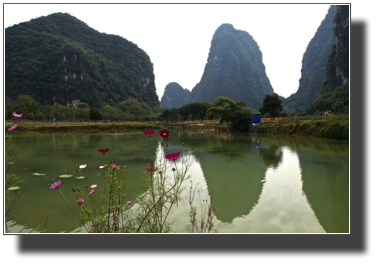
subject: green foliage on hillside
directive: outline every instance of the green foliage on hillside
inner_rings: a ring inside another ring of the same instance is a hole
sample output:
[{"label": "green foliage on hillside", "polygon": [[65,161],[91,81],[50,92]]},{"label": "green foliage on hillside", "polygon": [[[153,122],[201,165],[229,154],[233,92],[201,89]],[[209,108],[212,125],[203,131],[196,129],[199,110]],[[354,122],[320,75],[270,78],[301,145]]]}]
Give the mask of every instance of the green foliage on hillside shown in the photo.
[{"label": "green foliage on hillside", "polygon": [[273,94],[273,89],[266,74],[265,67],[262,61],[262,54],[257,43],[254,40],[247,32],[234,29],[233,25],[227,24],[222,24],[216,31],[212,39],[209,55],[201,81],[192,90],[192,92],[185,102],[186,103],[198,101],[205,101],[210,102],[215,98],[219,96],[225,96],[232,100],[237,101],[241,100],[251,107],[256,108],[260,107],[266,94]]},{"label": "green foliage on hillside", "polygon": [[321,23],[314,36],[308,45],[306,51],[303,56],[301,74],[300,84],[297,92],[293,94],[283,101],[284,110],[291,111],[298,109],[302,110],[308,108],[311,102],[315,100],[318,96],[325,77],[325,64],[327,61],[331,46],[336,41],[332,31],[334,25],[333,20],[338,6],[332,5],[329,9],[325,18]]},{"label": "green foliage on hillside", "polygon": [[18,95],[30,95],[39,103],[52,105],[56,102],[63,105],[74,100],[79,100],[88,104],[92,107],[102,107],[105,102],[116,104],[129,97],[135,98],[139,101],[147,104],[156,109],[159,105],[158,97],[155,92],[153,66],[148,55],[135,44],[119,36],[100,33],[89,27],[83,22],[68,14],[56,13],[48,16],[35,19],[5,29],[5,71],[6,101],[15,100]]}]

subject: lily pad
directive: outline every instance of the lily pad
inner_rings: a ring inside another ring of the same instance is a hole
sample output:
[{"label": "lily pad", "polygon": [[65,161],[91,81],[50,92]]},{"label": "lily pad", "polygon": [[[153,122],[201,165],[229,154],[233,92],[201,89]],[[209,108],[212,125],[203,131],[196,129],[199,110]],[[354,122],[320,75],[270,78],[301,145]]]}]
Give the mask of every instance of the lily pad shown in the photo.
[{"label": "lily pad", "polygon": [[34,173],[31,175],[38,176],[45,176],[45,174],[35,173]]},{"label": "lily pad", "polygon": [[76,179],[84,179],[84,176],[78,176],[80,177],[76,177]]},{"label": "lily pad", "polygon": [[18,186],[14,186],[7,189],[8,190],[12,191],[13,190],[17,190],[21,188]]},{"label": "lily pad", "polygon": [[73,176],[74,175],[69,175],[63,174],[65,175],[61,175],[58,177],[63,178],[68,178]]}]

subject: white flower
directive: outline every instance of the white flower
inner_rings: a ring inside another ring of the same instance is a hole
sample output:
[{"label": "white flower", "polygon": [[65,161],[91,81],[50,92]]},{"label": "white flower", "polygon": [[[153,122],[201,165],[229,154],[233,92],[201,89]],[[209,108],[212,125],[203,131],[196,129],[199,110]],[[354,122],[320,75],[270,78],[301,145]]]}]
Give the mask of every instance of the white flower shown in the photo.
[{"label": "white flower", "polygon": [[83,169],[87,167],[87,164],[83,164],[78,166],[80,167],[78,168]]}]

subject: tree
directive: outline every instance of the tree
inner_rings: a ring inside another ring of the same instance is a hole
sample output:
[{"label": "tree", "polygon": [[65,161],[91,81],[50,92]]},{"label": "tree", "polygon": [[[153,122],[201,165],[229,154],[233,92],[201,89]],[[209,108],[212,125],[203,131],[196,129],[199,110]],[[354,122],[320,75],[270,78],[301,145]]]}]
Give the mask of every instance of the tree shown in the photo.
[{"label": "tree", "polygon": [[34,100],[30,95],[19,95],[16,100],[11,103],[7,106],[11,107],[6,110],[11,114],[14,112],[18,113],[22,113],[25,114],[22,118],[29,119],[33,119],[35,118],[35,114],[39,113],[42,107],[42,105]]},{"label": "tree", "polygon": [[317,110],[322,111],[326,111],[331,110],[333,103],[333,101],[329,98],[319,98],[321,99],[317,99],[314,105]]},{"label": "tree", "polygon": [[247,132],[251,123],[252,115],[251,108],[245,106],[245,103],[242,101],[236,102],[226,97],[221,97],[213,100],[215,105],[207,110],[206,114],[216,116],[220,118],[220,123],[226,122],[231,122],[230,129],[232,131],[243,132]]},{"label": "tree", "polygon": [[209,106],[208,102],[202,101],[198,101],[200,102],[195,102],[188,104],[190,105],[189,108],[190,114],[193,119],[198,119],[202,120],[206,117],[206,113],[209,107]]},{"label": "tree", "polygon": [[316,109],[313,102],[312,103],[311,102],[309,106],[305,111],[306,115],[314,115],[316,113]]},{"label": "tree", "polygon": [[103,116],[101,112],[98,108],[91,108],[89,112],[89,116],[90,120],[94,120],[94,121],[98,120],[102,120],[103,118]]},{"label": "tree", "polygon": [[276,93],[272,93],[274,94],[272,95],[267,94],[264,99],[263,102],[263,106],[258,109],[261,114],[263,115],[267,113],[268,113],[270,117],[275,117],[273,118],[280,116],[282,111],[283,111],[282,102]]},{"label": "tree", "polygon": [[164,120],[168,122],[170,117],[170,111],[169,109],[165,109],[165,111],[164,109],[161,115],[162,119],[162,121]]},{"label": "tree", "polygon": [[174,108],[170,108],[169,111],[169,116],[172,121],[177,121],[179,116],[178,108],[176,107],[172,107]]}]

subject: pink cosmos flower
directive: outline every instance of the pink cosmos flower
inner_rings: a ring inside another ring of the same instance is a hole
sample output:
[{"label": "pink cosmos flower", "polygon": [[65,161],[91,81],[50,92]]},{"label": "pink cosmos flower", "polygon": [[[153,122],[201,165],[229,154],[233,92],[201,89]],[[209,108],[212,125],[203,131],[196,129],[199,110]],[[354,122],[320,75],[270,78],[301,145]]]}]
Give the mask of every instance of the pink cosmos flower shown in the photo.
[{"label": "pink cosmos flower", "polygon": [[89,187],[91,188],[96,188],[97,186],[97,184],[94,184]]},{"label": "pink cosmos flower", "polygon": [[87,194],[92,195],[90,194],[94,193],[95,189],[93,189]]},{"label": "pink cosmos flower", "polygon": [[15,111],[12,115],[12,116],[17,117],[22,117],[23,114],[16,114]]},{"label": "pink cosmos flower", "polygon": [[53,183],[50,187],[50,189],[56,189],[54,188],[59,189],[59,186],[61,183],[60,179],[59,181]]},{"label": "pink cosmos flower", "polygon": [[82,199],[78,199],[77,201],[77,205],[78,203],[79,205],[84,203],[84,200]]},{"label": "pink cosmos flower", "polygon": [[17,124],[14,124],[14,125],[7,129],[11,131],[12,130],[16,128],[17,126]]},{"label": "pink cosmos flower", "polygon": [[112,162],[111,163],[112,167],[118,169],[120,169],[120,165],[119,167],[116,163],[116,161]]},{"label": "pink cosmos flower", "polygon": [[110,214],[108,214],[104,217],[105,219],[113,216],[115,214],[112,213]]},{"label": "pink cosmos flower", "polygon": [[126,201],[127,204],[128,202],[128,204],[132,202],[133,201],[128,200],[130,201]]},{"label": "pink cosmos flower", "polygon": [[148,166],[147,171],[156,171],[157,169],[153,167],[149,167]]},{"label": "pink cosmos flower", "polygon": [[174,153],[165,155],[166,159],[174,160],[179,156],[180,152],[176,153]]},{"label": "pink cosmos flower", "polygon": [[150,135],[152,135],[157,132],[153,130],[151,130],[145,129],[143,132],[144,134],[152,136]]},{"label": "pink cosmos flower", "polygon": [[83,164],[78,167],[81,169],[83,169],[87,167],[87,164]]},{"label": "pink cosmos flower", "polygon": [[256,142],[259,143],[259,141]]}]

